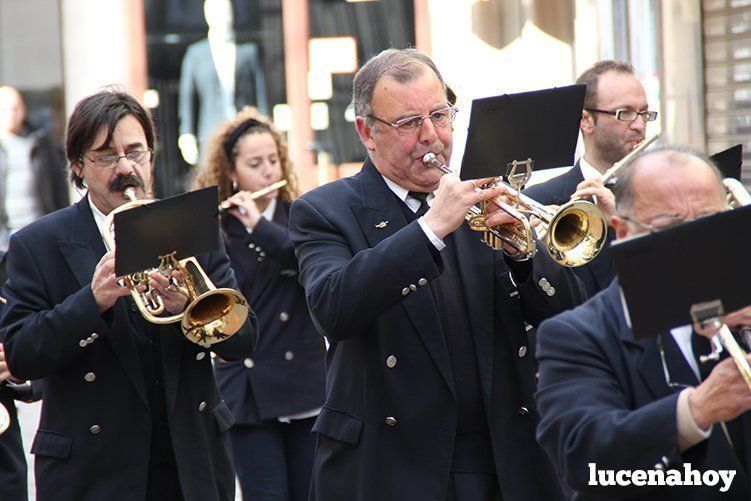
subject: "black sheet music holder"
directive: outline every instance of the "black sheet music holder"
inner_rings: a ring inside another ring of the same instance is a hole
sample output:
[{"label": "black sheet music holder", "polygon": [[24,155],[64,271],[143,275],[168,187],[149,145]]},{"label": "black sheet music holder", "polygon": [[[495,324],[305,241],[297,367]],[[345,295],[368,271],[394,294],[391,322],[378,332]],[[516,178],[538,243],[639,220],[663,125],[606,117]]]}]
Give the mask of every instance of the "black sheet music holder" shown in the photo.
[{"label": "black sheet music holder", "polygon": [[120,276],[157,267],[160,262],[160,257],[175,252],[177,260],[210,252],[219,248],[218,203],[218,191],[216,185],[207,188],[175,196],[116,213],[114,219],[116,250],[115,265],[116,275]]}]

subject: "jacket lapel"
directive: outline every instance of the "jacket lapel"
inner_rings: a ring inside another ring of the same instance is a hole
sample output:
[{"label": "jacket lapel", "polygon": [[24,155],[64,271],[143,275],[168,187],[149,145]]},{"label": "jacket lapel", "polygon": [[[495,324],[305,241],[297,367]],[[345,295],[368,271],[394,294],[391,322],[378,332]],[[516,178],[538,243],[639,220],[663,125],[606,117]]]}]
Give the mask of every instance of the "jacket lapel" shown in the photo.
[{"label": "jacket lapel", "polygon": [[[362,205],[353,205],[352,210],[370,247],[374,247],[407,225],[407,221],[398,199],[386,184],[382,177],[368,158],[363,166],[360,175]],[[401,304],[418,333],[428,352],[454,395],[455,391],[454,379],[447,345],[442,330],[432,294],[428,288],[423,288],[405,297]]]},{"label": "jacket lapel", "polygon": [[672,387],[668,386],[667,380],[682,385],[697,385],[698,381],[680,349],[670,333],[662,333],[657,337],[636,340],[632,331],[628,326],[624,312],[619,283],[617,277],[605,292],[619,325],[618,331],[627,357],[632,360],[645,384],[654,398],[661,398],[673,392],[683,388],[678,386]]},{"label": "jacket lapel", "polygon": [[[59,241],[60,250],[81,287],[91,283],[96,266],[106,250],[94,218],[89,204],[88,197],[84,198],[76,204],[76,211],[72,218],[70,235],[68,240]],[[119,361],[144,404],[148,405],[145,386],[136,347],[128,328],[126,305],[126,299],[120,298],[113,307],[113,313],[115,317],[114,327],[105,337],[112,347]]]}]

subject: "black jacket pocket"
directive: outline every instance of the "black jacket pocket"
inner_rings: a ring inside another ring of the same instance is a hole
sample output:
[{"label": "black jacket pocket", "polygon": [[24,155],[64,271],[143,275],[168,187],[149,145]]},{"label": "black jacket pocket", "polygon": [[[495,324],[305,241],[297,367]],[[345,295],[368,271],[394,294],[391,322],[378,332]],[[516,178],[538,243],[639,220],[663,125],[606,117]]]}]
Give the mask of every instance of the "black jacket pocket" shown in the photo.
[{"label": "black jacket pocket", "polygon": [[66,459],[70,457],[73,440],[72,436],[49,431],[39,430],[36,434],[31,449],[31,453],[40,456],[44,456],[62,459]]},{"label": "black jacket pocket", "polygon": [[318,417],[312,429],[313,432],[320,433],[330,438],[357,446],[359,442],[363,425],[363,420],[345,412],[324,407]]}]

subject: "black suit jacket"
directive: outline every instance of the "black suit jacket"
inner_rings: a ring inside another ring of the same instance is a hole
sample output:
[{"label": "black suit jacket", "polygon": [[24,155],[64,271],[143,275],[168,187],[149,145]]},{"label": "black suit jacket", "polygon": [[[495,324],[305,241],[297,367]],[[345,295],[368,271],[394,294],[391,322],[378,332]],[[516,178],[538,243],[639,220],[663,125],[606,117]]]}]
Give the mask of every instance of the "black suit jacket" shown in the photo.
[{"label": "black suit jacket", "polygon": [[[227,118],[224,114],[223,89],[213,61],[210,44],[207,38],[190,45],[185,53],[181,67],[178,111],[180,124],[179,131],[180,135],[188,133],[197,136],[201,147],[205,147],[216,126]],[[237,111],[248,105],[257,107],[263,114],[269,114],[269,109],[266,94],[264,74],[258,47],[255,43],[238,43],[236,47],[234,105]]]},{"label": "black suit jacket", "polygon": [[[38,381],[33,384],[29,382],[22,384],[14,384],[6,381],[0,384],[0,404],[6,408],[10,417],[10,426],[0,437],[0,499],[25,501],[28,497],[27,488],[27,465],[16,407],[16,401],[32,402],[40,399],[42,391],[42,382]],[[5,309],[5,303],[0,301],[0,319],[4,313]],[[4,260],[6,256],[5,252],[0,252],[0,261]]]},{"label": "black suit jacket", "polygon": [[262,218],[250,235],[240,220],[228,214],[223,224],[227,240],[227,250],[240,289],[256,312],[262,337],[250,362],[216,360],[215,367],[217,380],[223,398],[227,403],[238,424],[258,424],[262,421],[311,410],[321,406],[324,399],[325,375],[324,363],[325,347],[323,338],[316,332],[309,314],[303,289],[297,281],[298,267],[288,228],[289,203],[278,198],[272,222]]},{"label": "black suit jacket", "polygon": [[[707,500],[718,499],[749,499],[748,479],[719,426],[715,425],[711,437],[680,454],[677,447],[676,403],[681,388],[668,387],[656,338],[635,340],[624,316],[618,282],[616,279],[608,288],[583,305],[544,322],[538,329],[539,388],[536,397],[541,417],[537,439],[554,462],[570,487],[577,491],[573,499]],[[733,469],[738,471],[729,494],[724,498],[718,487],[653,487],[589,486],[589,463],[595,463],[599,469],[654,469],[658,463],[683,471],[682,463],[691,463],[693,469]],[[694,385],[698,383],[670,334],[665,332],[661,337],[671,381]],[[747,412],[739,419],[747,437],[751,437]],[[749,438],[744,449],[749,450]]]},{"label": "black suit jacket", "polygon": [[[416,221],[408,224],[402,205],[369,160],[359,174],[315,189],[294,203],[290,215],[290,232],[300,264],[300,281],[304,285],[313,321],[331,343],[327,356],[327,401],[313,429],[319,434],[312,483],[313,500],[446,500],[458,414],[454,380],[449,354],[431,291],[426,285],[443,271],[443,261]],[[528,341],[523,325],[525,319],[534,322],[572,305],[581,293],[573,276],[539,252],[529,279],[515,286],[501,252],[494,252],[481,241],[478,234],[464,225],[453,234],[474,342],[481,387],[501,491],[506,501],[560,499],[561,491],[555,472],[532,438],[537,416],[531,397],[535,384],[533,364],[526,354]],[[557,291],[549,297],[537,283],[544,275]]]},{"label": "black suit jacket", "polygon": [[[110,310],[99,314],[90,285],[95,267],[105,249],[86,197],[81,202],[44,217],[14,234],[9,245],[8,281],[4,289],[9,305],[0,325],[11,372],[20,379],[45,378],[44,402],[38,431],[33,444],[38,500],[121,500],[144,499],[149,465],[151,417],[145,383],[128,317],[128,298],[120,298]],[[234,500],[234,473],[227,431],[234,420],[218,394],[210,359],[204,349],[185,340],[176,324],[159,326],[166,402],[172,446],[185,500]],[[198,259],[217,287],[236,287],[234,277],[220,240],[221,249]],[[252,353],[254,330],[249,321],[236,335],[211,348],[224,358],[239,358]]]},{"label": "black suit jacket", "polygon": [[[568,171],[558,176],[544,182],[525,189],[523,193],[540,203],[544,205],[563,205],[571,201],[570,197],[576,190],[576,186],[584,180],[579,161]],[[592,297],[598,292],[606,288],[612,281],[615,276],[615,272],[609,247],[614,237],[614,230],[608,225],[608,236],[603,249],[596,258],[584,265],[574,268],[574,272],[585,285],[588,297]]]}]

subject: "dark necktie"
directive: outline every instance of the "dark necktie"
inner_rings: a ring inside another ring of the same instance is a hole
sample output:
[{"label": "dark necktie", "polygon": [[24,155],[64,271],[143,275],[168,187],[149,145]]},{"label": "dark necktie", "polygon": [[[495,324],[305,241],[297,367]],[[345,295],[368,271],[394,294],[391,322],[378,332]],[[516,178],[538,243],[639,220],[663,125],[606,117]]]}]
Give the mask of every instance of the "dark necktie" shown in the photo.
[{"label": "dark necktie", "polygon": [[408,195],[420,201],[420,205],[416,213],[417,217],[421,217],[428,211],[429,207],[427,201],[428,193],[409,191]]}]

